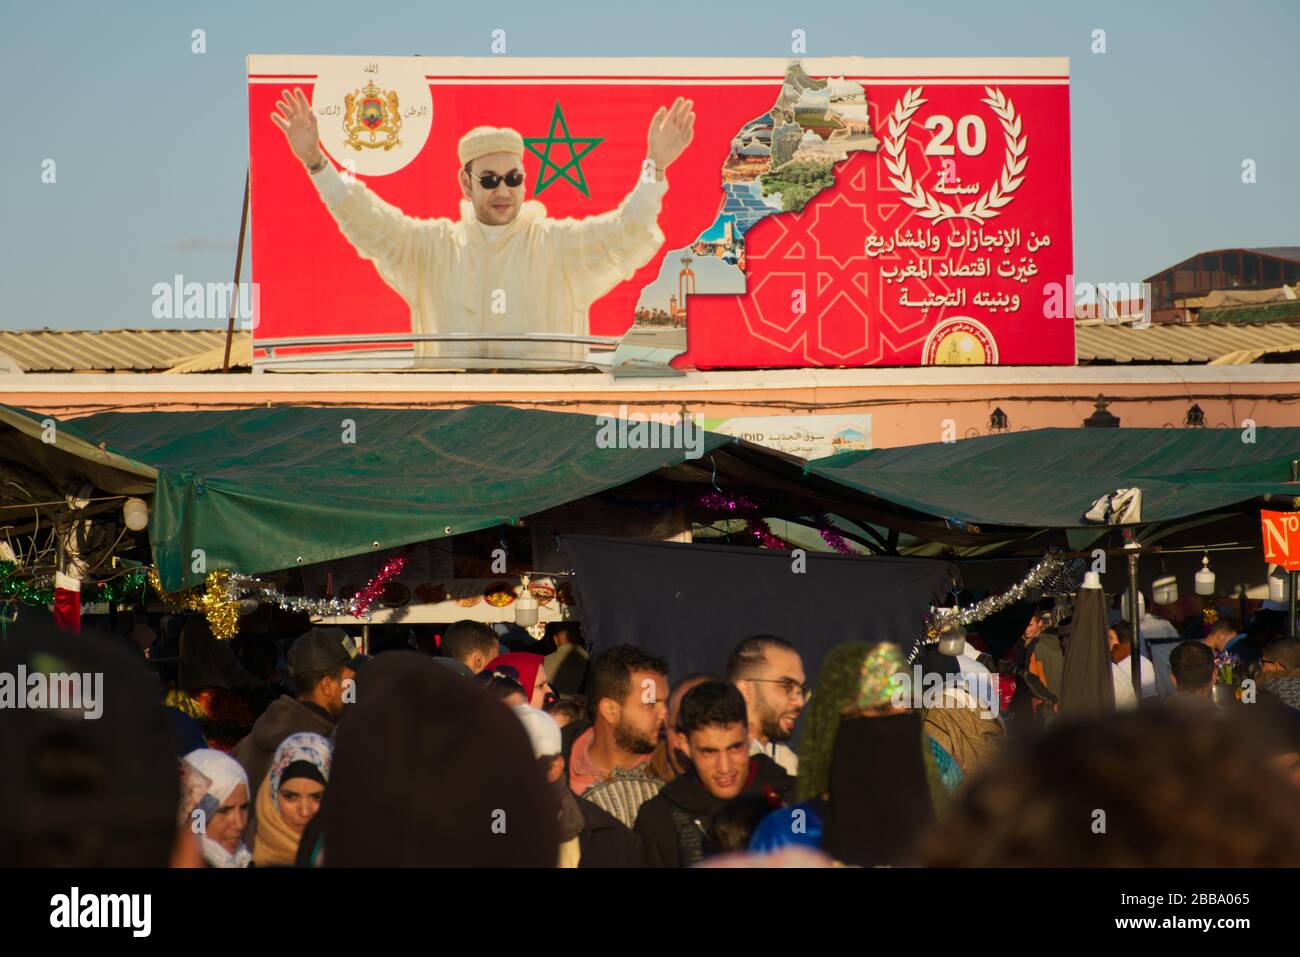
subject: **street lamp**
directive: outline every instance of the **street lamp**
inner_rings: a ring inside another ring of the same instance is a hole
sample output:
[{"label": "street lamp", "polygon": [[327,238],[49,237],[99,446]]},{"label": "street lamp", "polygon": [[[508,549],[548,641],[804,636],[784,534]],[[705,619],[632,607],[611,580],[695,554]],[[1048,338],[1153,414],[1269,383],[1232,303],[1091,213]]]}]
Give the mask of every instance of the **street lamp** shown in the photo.
[{"label": "street lamp", "polygon": [[1099,395],[1095,403],[1094,413],[1082,422],[1084,428],[1120,428],[1120,419],[1107,411],[1108,402],[1103,395]]}]

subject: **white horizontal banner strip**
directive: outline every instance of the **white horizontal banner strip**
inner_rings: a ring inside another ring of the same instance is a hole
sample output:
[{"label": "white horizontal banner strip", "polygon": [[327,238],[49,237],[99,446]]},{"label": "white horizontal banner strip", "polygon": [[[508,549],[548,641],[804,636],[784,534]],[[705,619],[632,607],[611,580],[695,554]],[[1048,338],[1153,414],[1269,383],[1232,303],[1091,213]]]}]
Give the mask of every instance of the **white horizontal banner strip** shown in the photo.
[{"label": "white horizontal banner strip", "polygon": [[[301,55],[251,55],[247,57],[248,74],[273,76],[315,74],[328,60],[379,61],[389,60],[418,61],[427,75],[443,77],[512,76],[613,77],[718,78],[783,76],[792,58],[678,58],[484,57],[341,57]],[[984,76],[1006,80],[1018,78],[1066,78],[1070,74],[1068,57],[1007,57],[901,58],[827,57],[799,59],[805,71],[812,76],[876,77],[881,78],[948,77],[967,78]]]},{"label": "white horizontal banner strip", "polygon": [[[471,82],[477,85],[549,85],[592,86],[641,85],[694,87],[709,86],[765,86],[780,85],[782,77],[776,74],[771,79],[753,78],[691,79],[674,77],[628,78],[533,77],[527,78],[467,77],[450,78],[426,77],[431,86],[460,85]],[[986,85],[1013,86],[1024,85],[1045,86],[1054,85],[1069,86],[1069,79],[1008,79],[999,77],[977,78],[930,77],[893,77],[885,76],[869,77],[849,76],[844,79],[867,83],[887,83],[891,84],[918,83],[945,85]],[[312,82],[316,77],[298,75],[279,77],[249,77],[249,84],[287,84]]]}]

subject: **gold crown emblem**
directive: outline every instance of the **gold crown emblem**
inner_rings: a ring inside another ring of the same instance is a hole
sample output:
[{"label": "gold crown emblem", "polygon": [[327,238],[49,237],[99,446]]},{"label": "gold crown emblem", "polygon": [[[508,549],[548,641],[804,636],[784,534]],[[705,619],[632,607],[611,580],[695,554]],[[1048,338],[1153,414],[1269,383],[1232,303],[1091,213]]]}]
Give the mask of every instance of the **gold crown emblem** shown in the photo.
[{"label": "gold crown emblem", "polygon": [[386,151],[401,144],[398,136],[402,123],[397,92],[393,90],[382,90],[375,85],[372,79],[362,88],[345,95],[343,124],[347,136],[346,145],[359,151],[372,148],[381,148]]}]

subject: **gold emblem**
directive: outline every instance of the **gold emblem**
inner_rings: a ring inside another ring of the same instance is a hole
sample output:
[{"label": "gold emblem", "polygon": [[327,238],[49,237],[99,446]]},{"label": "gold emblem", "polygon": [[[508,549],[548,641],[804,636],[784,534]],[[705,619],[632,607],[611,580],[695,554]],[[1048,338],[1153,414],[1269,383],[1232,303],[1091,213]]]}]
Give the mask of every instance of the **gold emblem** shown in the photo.
[{"label": "gold emblem", "polygon": [[345,95],[344,128],[348,135],[346,144],[359,151],[370,148],[381,148],[386,151],[401,144],[398,134],[402,124],[396,90],[383,91],[374,85],[373,80],[367,83],[366,87]]},{"label": "gold emblem", "polygon": [[922,364],[927,365],[998,365],[998,353],[996,341],[986,326],[976,320],[966,317],[954,317],[939,324],[928,335],[923,347]]}]

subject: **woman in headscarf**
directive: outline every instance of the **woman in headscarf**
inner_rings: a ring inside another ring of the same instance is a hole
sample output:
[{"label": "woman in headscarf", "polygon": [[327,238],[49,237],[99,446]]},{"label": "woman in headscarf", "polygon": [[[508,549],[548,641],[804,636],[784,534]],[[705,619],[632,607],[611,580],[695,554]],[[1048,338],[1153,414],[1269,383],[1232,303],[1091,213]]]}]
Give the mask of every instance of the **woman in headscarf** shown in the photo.
[{"label": "woman in headscarf", "polygon": [[241,868],[249,866],[253,857],[240,839],[247,822],[249,806],[249,788],[246,774],[238,762],[225,753],[212,749],[198,749],[187,754],[183,760],[207,780],[207,785],[191,816],[201,824],[203,859],[208,866],[226,868]]},{"label": "woman in headscarf", "polygon": [[995,757],[1005,738],[1004,728],[996,713],[998,701],[980,700],[963,674],[955,656],[941,653],[936,645],[929,644],[923,650],[915,662],[923,669],[923,685],[933,680],[942,689],[936,697],[935,707],[928,704],[923,710],[925,729],[930,738],[954,758],[961,769],[963,778],[973,777]]},{"label": "woman in headscarf", "polygon": [[304,732],[289,736],[279,745],[273,757],[269,773],[258,790],[255,806],[257,829],[253,847],[253,861],[259,866],[293,866],[303,833],[318,811],[328,781],[332,752],[331,741],[319,734]]},{"label": "woman in headscarf", "polygon": [[523,652],[513,652],[497,656],[487,664],[483,673],[490,673],[503,668],[513,670],[520,684],[530,699],[526,702],[530,707],[541,710],[548,702],[554,701],[557,697],[551,687],[544,665],[544,659],[541,655]]},{"label": "woman in headscarf", "polygon": [[817,694],[807,708],[796,796],[819,812],[825,827],[823,847],[840,862],[863,866],[911,864],[916,841],[935,820],[936,812],[946,807],[948,794],[961,779],[960,769],[949,754],[925,733],[920,712],[899,705],[902,690],[894,675],[910,676],[902,651],[894,644],[845,643],[834,648],[824,660],[818,678]]}]

